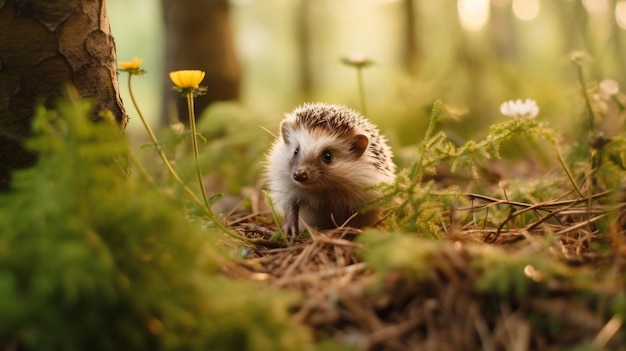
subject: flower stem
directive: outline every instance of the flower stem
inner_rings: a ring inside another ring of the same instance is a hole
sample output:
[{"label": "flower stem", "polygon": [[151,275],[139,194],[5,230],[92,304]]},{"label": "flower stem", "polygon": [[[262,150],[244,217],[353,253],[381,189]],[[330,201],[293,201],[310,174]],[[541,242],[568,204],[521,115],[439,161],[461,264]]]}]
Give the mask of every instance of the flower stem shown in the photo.
[{"label": "flower stem", "polygon": [[192,145],[195,163],[197,176],[199,185],[204,202],[205,206],[210,210],[210,204],[205,189],[199,162],[199,151],[197,137],[197,130],[195,121],[194,108],[194,98],[192,92],[188,92],[186,95],[189,119],[189,122],[191,130],[191,135]]},{"label": "flower stem", "polygon": [[130,159],[131,163],[135,166],[139,173],[141,179],[151,185],[156,185],[154,181],[150,175],[139,161],[136,156],[132,153],[128,144],[127,142],[125,146],[125,147]]},{"label": "flower stem", "polygon": [[583,195],[582,191],[579,187],[574,179],[574,177],[571,172],[567,165],[563,159],[558,149],[557,145],[553,143],[553,147],[555,151],[558,160],[568,179],[580,197],[584,199],[585,195]]},{"label": "flower stem", "polygon": [[595,127],[595,116],[587,90],[585,84],[583,72],[582,64],[576,61],[577,73],[579,82],[581,86],[582,92],[585,102],[586,108],[588,112],[589,116],[589,121],[588,123],[589,131],[593,134]]},{"label": "flower stem", "polygon": [[[171,164],[164,153],[161,147],[158,143],[156,136],[147,121],[140,109],[138,104],[135,98],[132,88],[132,78],[133,74],[129,74],[128,83],[129,93],[133,104],[148,134],[158,153],[169,172],[176,182],[186,188],[186,187],[173,168]],[[197,199],[192,191],[192,197]]]},{"label": "flower stem", "polygon": [[589,140],[591,149],[589,162],[590,164],[589,179],[590,177],[589,186],[589,195],[593,194],[595,185],[597,181],[597,170],[599,162],[598,153],[593,150],[593,140],[596,136],[595,129],[595,116],[588,93],[586,87],[584,78],[582,65],[580,62],[576,62],[578,77],[581,86],[582,92],[585,102],[586,108],[588,112],[589,116],[588,129],[589,127]]},{"label": "flower stem", "polygon": [[[167,169],[174,180],[180,185],[193,201],[201,208],[203,208],[206,215],[216,226],[226,234],[239,240],[250,243],[249,239],[235,233],[234,233],[223,225],[216,218],[210,206],[205,206],[189,187],[185,185],[172,166],[167,157],[158,143],[156,136],[140,109],[133,92],[132,87],[132,78],[133,74],[129,73],[128,83],[129,93],[133,104],[154,146]],[[205,204],[208,204],[208,200],[206,196],[202,182],[200,182],[204,197]],[[195,135],[193,139],[195,140]]]},{"label": "flower stem", "polygon": [[249,239],[244,237],[233,232],[227,228],[218,220],[213,212],[209,201],[207,195],[202,177],[199,160],[199,152],[197,140],[197,130],[195,122],[193,92],[189,91],[186,96],[189,114],[189,121],[191,130],[192,144],[198,180],[200,189],[204,202],[204,207],[208,217],[217,227],[225,233],[230,236],[248,243],[254,243]]},{"label": "flower stem", "polygon": [[362,72],[362,67],[356,67],[357,75],[357,81],[358,85],[360,102],[361,106],[361,111],[363,115],[367,117],[366,105],[365,98],[364,86]]}]

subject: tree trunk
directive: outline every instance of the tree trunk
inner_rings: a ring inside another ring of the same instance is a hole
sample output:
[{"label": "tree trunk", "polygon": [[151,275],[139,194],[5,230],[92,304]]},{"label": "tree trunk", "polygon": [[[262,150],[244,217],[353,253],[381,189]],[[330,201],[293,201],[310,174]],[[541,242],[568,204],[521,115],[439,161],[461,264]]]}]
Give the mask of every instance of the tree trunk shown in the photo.
[{"label": "tree trunk", "polygon": [[491,35],[494,47],[499,60],[513,62],[518,59],[518,45],[517,41],[518,37],[515,32],[515,19],[512,13],[510,6],[495,5],[491,4]]},{"label": "tree trunk", "polygon": [[298,8],[296,30],[297,36],[299,71],[299,79],[300,91],[305,100],[309,100],[312,96],[313,88],[312,60],[311,35],[311,20],[312,0],[301,0]]},{"label": "tree trunk", "polygon": [[123,128],[126,124],[126,116],[118,91],[115,48],[109,25],[106,9],[106,0],[0,0],[0,189],[7,188],[11,170],[30,166],[35,160],[35,155],[22,148],[23,140],[29,136],[32,116],[37,102],[42,101],[48,106],[52,106],[55,99],[65,93],[68,84],[74,86],[82,97],[95,100],[96,112],[105,109],[110,110]]},{"label": "tree trunk", "polygon": [[[165,66],[166,74],[172,71],[186,69],[198,69],[206,72],[205,78],[201,85],[208,87],[206,94],[196,98],[195,105],[198,117],[202,110],[215,101],[234,100],[239,98],[239,91],[240,71],[238,61],[236,57],[229,15],[228,0],[162,0],[165,29]],[[163,97],[162,121],[168,124],[176,114],[181,121],[188,125],[186,101],[172,93],[172,83],[167,79],[164,84]]]},{"label": "tree trunk", "polygon": [[420,54],[419,50],[418,39],[416,33],[416,24],[417,20],[416,9],[414,0],[405,0],[403,10],[405,23],[404,40],[404,63],[407,73],[412,76],[416,76],[418,69],[418,62]]}]

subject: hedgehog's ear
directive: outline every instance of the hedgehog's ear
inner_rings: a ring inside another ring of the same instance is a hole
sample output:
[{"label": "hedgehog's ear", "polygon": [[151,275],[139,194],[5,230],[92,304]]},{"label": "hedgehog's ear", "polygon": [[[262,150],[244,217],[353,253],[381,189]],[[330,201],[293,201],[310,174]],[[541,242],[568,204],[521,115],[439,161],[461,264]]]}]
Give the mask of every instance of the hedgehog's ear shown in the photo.
[{"label": "hedgehog's ear", "polygon": [[292,120],[283,120],[281,123],[280,128],[281,132],[281,136],[285,144],[290,144],[290,138],[292,134],[296,127],[296,122]]},{"label": "hedgehog's ear", "polygon": [[368,137],[362,134],[359,134],[355,136],[354,135],[351,145],[350,151],[354,154],[356,158],[360,157],[365,151],[369,143],[369,141]]}]

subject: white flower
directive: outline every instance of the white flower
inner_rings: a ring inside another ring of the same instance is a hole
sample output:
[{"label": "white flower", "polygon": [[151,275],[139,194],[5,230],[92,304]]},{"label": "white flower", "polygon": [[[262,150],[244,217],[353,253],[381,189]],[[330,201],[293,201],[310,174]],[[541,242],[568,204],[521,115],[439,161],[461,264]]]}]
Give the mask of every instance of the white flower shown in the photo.
[{"label": "white flower", "polygon": [[610,79],[605,79],[599,83],[599,87],[602,93],[603,93],[607,96],[616,96],[619,91],[619,83],[614,80]]},{"label": "white flower", "polygon": [[355,53],[347,57],[341,58],[341,60],[344,64],[358,68],[365,67],[372,65],[374,62],[366,58],[365,55],[359,53]]},{"label": "white flower", "polygon": [[520,98],[516,100],[512,100],[502,103],[500,107],[500,111],[503,115],[516,118],[533,118],[537,116],[539,112],[539,108],[535,100],[529,99],[525,99],[523,102]]}]

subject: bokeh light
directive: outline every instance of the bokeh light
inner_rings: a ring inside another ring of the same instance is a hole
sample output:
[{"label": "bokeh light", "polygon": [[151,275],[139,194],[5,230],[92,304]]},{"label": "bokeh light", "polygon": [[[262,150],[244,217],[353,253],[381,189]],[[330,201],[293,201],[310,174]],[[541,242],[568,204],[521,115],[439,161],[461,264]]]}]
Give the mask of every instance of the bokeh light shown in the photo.
[{"label": "bokeh light", "polygon": [[626,1],[619,1],[616,3],[615,10],[615,15],[616,21],[620,28],[625,29],[626,29]]},{"label": "bokeh light", "polygon": [[513,12],[515,16],[521,20],[529,21],[535,19],[538,15],[540,11],[540,5],[539,0],[513,0],[512,5]]},{"label": "bokeh light", "polygon": [[601,16],[605,15],[608,11],[610,6],[608,0],[582,0],[583,5],[589,14],[593,16]]},{"label": "bokeh light", "polygon": [[472,31],[478,31],[482,29],[488,21],[490,14],[490,7],[489,0],[458,0],[457,5],[460,21],[463,28]]}]

